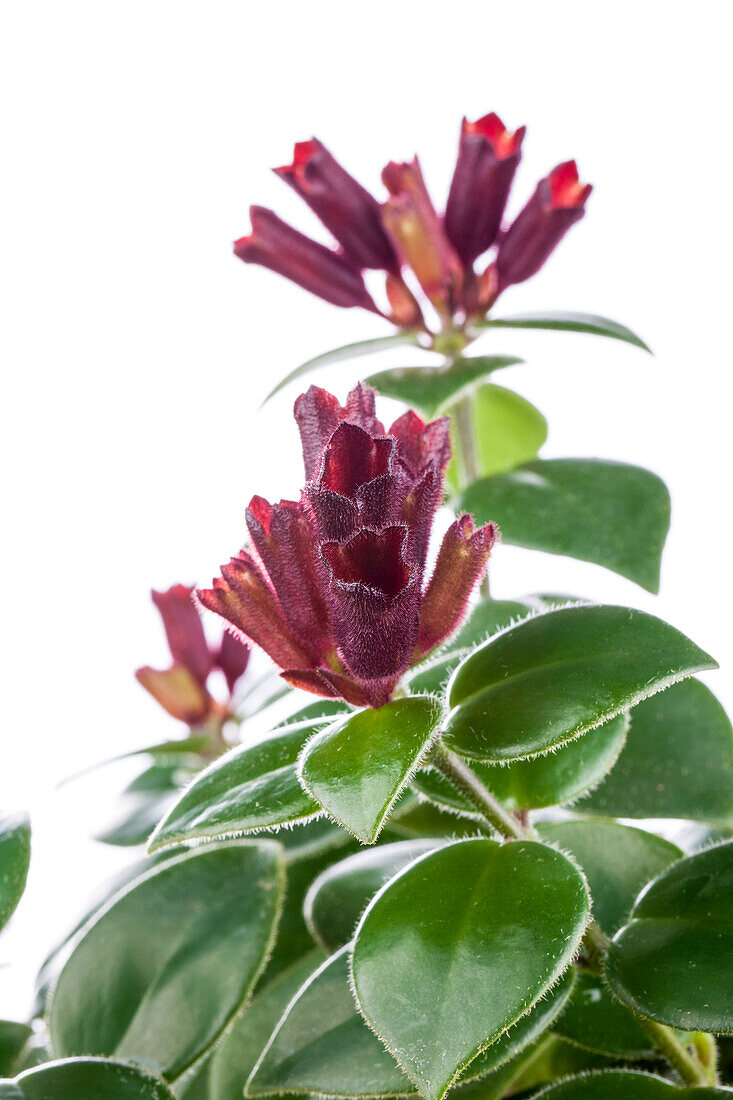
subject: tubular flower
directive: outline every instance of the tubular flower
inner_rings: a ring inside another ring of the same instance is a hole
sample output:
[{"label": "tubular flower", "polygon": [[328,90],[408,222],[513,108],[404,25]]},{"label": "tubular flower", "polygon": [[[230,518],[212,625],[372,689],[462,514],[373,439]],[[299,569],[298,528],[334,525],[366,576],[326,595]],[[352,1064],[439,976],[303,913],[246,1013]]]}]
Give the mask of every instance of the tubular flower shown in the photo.
[{"label": "tubular flower", "polygon": [[470,516],[459,516],[445,535],[431,579],[425,584],[426,556],[434,515],[442,500],[444,475],[450,455],[448,418],[426,424],[413,412],[405,413],[386,431],[376,416],[374,392],[358,384],[343,406],[329,392],[313,386],[295,402],[295,416],[300,432],[307,481],[299,501],[283,501],[273,505],[255,496],[246,513],[249,542],[222,570],[209,589],[197,590],[199,603],[221,616],[245,641],[259,645],[275,661],[290,684],[322,696],[344,699],[357,706],[380,706],[390,698],[401,675],[454,632],[464,614],[471,591],[483,573],[496,535],[491,523],[475,531]]},{"label": "tubular flower", "polygon": [[[274,172],[299,194],[333,237],[337,247],[327,247],[301,234],[264,208],[252,207],[252,233],[235,242],[235,254],[244,261],[267,267],[332,303],[343,307],[358,306],[383,315],[401,329],[421,330],[431,336],[424,309],[429,304],[440,316],[441,330],[483,317],[506,287],[529,278],[542,266],[570,226],[582,217],[591,186],[580,184],[573,160],[559,165],[544,179],[512,225],[504,224],[505,210],[520,159],[525,127],[510,132],[494,112],[473,121],[463,118],[457,158],[444,215],[438,214],[426,187],[418,159],[403,163],[390,162],[381,175],[387,194],[381,202],[348,173],[317,138],[295,144],[292,161]],[[385,305],[380,309],[366,288],[362,273],[368,269],[384,272]],[[412,292],[417,283],[425,298]]]},{"label": "tubular flower", "polygon": [[152,591],[152,599],[161,616],[173,663],[169,669],[157,670],[147,666],[138,669],[135,674],[142,686],[173,716],[195,728],[213,718],[223,722],[228,713],[228,707],[218,702],[209,691],[207,684],[210,674],[218,668],[224,675],[230,696],[248,666],[250,647],[228,632],[224,632],[219,647],[212,650],[207,642],[198,610],[194,602],[194,588],[178,584],[163,592]]}]

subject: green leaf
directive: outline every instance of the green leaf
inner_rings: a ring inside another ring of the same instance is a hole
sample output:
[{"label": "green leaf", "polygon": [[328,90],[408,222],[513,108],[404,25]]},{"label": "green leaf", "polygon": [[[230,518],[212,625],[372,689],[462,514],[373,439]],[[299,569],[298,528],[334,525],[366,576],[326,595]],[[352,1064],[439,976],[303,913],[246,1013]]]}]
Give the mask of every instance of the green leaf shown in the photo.
[{"label": "green leaf", "polygon": [[[506,807],[513,810],[542,808],[570,802],[600,780],[614,765],[623,747],[628,722],[625,715],[620,715],[603,725],[563,745],[554,753],[502,765],[494,765],[477,761],[472,763],[472,769]],[[473,805],[434,767],[419,770],[413,779],[412,786],[438,803],[465,813],[476,813]]]},{"label": "green leaf", "polygon": [[210,1079],[211,1096],[217,1100],[241,1100],[247,1080],[291,1001],[301,987],[323,960],[322,951],[311,952],[277,977],[256,994],[243,1013],[239,1015],[222,1043],[217,1047],[211,1060]]},{"label": "green leaf", "polygon": [[474,821],[443,810],[438,806],[418,799],[414,792],[408,791],[401,800],[398,808],[394,813],[384,831],[385,836],[389,835],[390,839],[432,839],[440,837],[452,839],[463,837],[474,837],[480,832]]},{"label": "green leaf", "polygon": [[265,964],[275,936],[284,887],[281,847],[272,841],[206,846],[164,862],[123,891],[89,924],[76,943],[58,979],[49,1006],[49,1021],[54,1051],[63,1056],[82,1054],[115,1056],[140,1062],[171,1079],[180,1075],[213,1044],[250,993]]},{"label": "green leaf", "polygon": [[[256,1096],[274,1093],[321,1093],[346,1097],[375,1097],[414,1094],[416,1089],[359,1014],[349,987],[349,945],[326,961],[300,990],[274,1034],[247,1088],[247,1095]],[[560,1013],[571,991],[574,974],[567,972],[549,998],[542,1000],[512,1029],[472,1062],[462,1080],[466,1081],[488,1074],[513,1057],[548,1027]]]},{"label": "green leaf", "polygon": [[571,854],[582,868],[587,878],[593,902],[594,917],[606,934],[612,936],[627,920],[637,895],[646,884],[683,856],[677,845],[646,831],[612,822],[569,821],[560,823],[541,824],[537,827],[542,839]]},{"label": "green leaf", "polygon": [[632,912],[630,921],[614,938],[607,956],[607,974],[614,991],[635,1011],[673,1027],[689,1031],[733,1032],[733,1002],[730,991],[733,987],[733,840],[679,861],[662,873],[640,896]]},{"label": "green leaf", "polygon": [[305,747],[299,763],[299,776],[305,789],[335,821],[343,825],[363,843],[374,843],[399,795],[414,773],[430,745],[443,710],[436,700],[428,697],[414,696],[395,700],[379,708],[362,710],[335,722],[314,736]]},{"label": "green leaf", "polygon": [[499,474],[511,470],[535,457],[547,438],[548,427],[545,417],[528,401],[515,392],[493,384],[488,384],[481,387],[474,396],[472,402],[472,411],[477,458],[479,472],[485,476]]},{"label": "green leaf", "polygon": [[308,373],[336,362],[371,354],[403,345],[419,346],[418,336],[411,332],[400,332],[388,336],[369,339],[340,347],[321,354],[305,362],[293,370],[272,389],[262,403],[263,406],[287,385]]},{"label": "green leaf", "polygon": [[6,925],[16,908],[25,888],[30,859],[31,834],[29,819],[25,814],[16,814],[0,813],[0,930]]},{"label": "green leaf", "polygon": [[625,747],[615,768],[601,785],[578,805],[578,812],[630,818],[678,818],[709,822],[733,823],[733,727],[722,706],[710,690],[698,680],[688,680],[636,706],[631,715],[631,726]]},{"label": "green leaf", "polygon": [[611,1057],[636,1060],[655,1058],[655,1052],[647,1034],[630,1011],[613,996],[601,978],[587,972],[579,972],[568,1004],[554,1027],[554,1032],[585,1049]]},{"label": "green leaf", "polygon": [[631,330],[617,322],[599,315],[576,312],[548,311],[542,313],[526,313],[500,318],[491,318],[477,323],[474,327],[478,329],[501,328],[534,329],[577,332],[603,336],[624,341],[651,353],[650,348]]},{"label": "green leaf", "polygon": [[464,756],[496,762],[515,760],[551,750],[605,722],[646,697],[701,669],[717,667],[713,659],[673,627],[643,612],[609,605],[587,605],[557,609],[527,620],[495,636],[467,657],[455,672],[448,686],[449,713],[443,738],[448,746]]},{"label": "green leaf", "polygon": [[467,1065],[535,1005],[566,969],[579,945],[589,917],[589,900],[583,876],[565,856],[543,845],[522,841],[503,846],[485,838],[449,843],[413,863],[385,886],[368,907],[357,931],[353,957],[353,982],[358,1004],[368,1022],[427,1100],[439,1100]]},{"label": "green leaf", "polygon": [[352,940],[359,920],[367,904],[382,886],[416,858],[440,845],[442,839],[420,839],[380,845],[374,848],[360,851],[326,868],[313,882],[305,897],[304,908],[306,922],[314,939],[331,953]]},{"label": "green leaf", "polygon": [[151,756],[157,761],[165,762],[180,756],[196,755],[204,751],[212,745],[211,735],[205,734],[193,734],[188,737],[159,742],[105,759],[66,777],[58,784],[60,788],[100,769],[116,763],[142,756]]},{"label": "green leaf", "polygon": [[343,701],[323,698],[301,707],[280,722],[275,728],[279,729],[283,727],[307,721],[314,723],[325,722],[338,715],[351,712],[353,708]]},{"label": "green leaf", "polygon": [[257,742],[240,746],[221,757],[201,773],[160,823],[150,842],[150,851],[188,840],[245,834],[266,828],[306,821],[321,810],[302,788],[296,775],[296,761],[311,734],[323,724],[311,720],[289,725],[274,734],[268,734]]},{"label": "green leaf", "polygon": [[293,1000],[265,1050],[246,1087],[247,1096],[259,1096],[277,1093],[321,1093],[332,1096],[379,1097],[389,1095],[403,1095],[414,1091],[410,1082],[358,1013],[349,986],[349,950],[347,946],[330,958],[312,975]]},{"label": "green leaf", "polygon": [[450,641],[450,649],[472,648],[480,644],[496,633],[540,610],[545,608],[537,603],[534,596],[521,601],[483,599],[473,607],[468,618],[459,631]]},{"label": "green leaf", "polygon": [[491,520],[499,525],[504,542],[526,548],[572,557],[600,565],[628,578],[654,593],[658,592],[661,555],[670,523],[670,504],[668,489],[656,475],[640,467],[597,459],[553,459],[528,462],[519,468],[474,482],[460,497],[457,507],[472,514],[479,524]]},{"label": "green leaf", "polygon": [[686,1088],[681,1090],[665,1079],[646,1073],[613,1069],[593,1072],[565,1080],[533,1095],[535,1100],[675,1100],[674,1093],[678,1093],[679,1100],[712,1100],[716,1097],[730,1097],[730,1091],[724,1088]]},{"label": "green leaf", "polygon": [[459,399],[470,393],[484,380],[496,370],[523,363],[521,359],[508,356],[484,356],[456,359],[450,366],[397,368],[380,372],[369,377],[364,381],[382,395],[402,401],[409,406],[418,410],[428,419],[433,418]]},{"label": "green leaf", "polygon": [[24,1095],[15,1083],[11,1081],[0,1080],[0,1100],[24,1100]]},{"label": "green leaf", "polygon": [[[115,1062],[90,1058],[81,1058],[65,1061],[51,1062],[22,1074],[16,1082],[18,1094],[6,1093],[10,1097],[16,1095],[26,1100],[100,1100],[102,1096],[106,1100],[174,1100],[173,1094],[164,1083],[140,1068]],[[4,1094],[0,1084],[0,1098]]]},{"label": "green leaf", "polygon": [[17,1063],[26,1044],[33,1033],[31,1028],[27,1024],[6,1020],[0,1020],[0,1077],[10,1077],[16,1070]]}]

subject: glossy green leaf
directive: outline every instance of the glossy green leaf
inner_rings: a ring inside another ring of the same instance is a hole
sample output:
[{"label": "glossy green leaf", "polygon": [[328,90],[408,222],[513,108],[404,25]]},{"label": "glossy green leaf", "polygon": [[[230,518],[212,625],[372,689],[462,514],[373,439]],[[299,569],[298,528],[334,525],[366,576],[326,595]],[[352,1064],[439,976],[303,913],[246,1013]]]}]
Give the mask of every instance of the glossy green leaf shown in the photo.
[{"label": "glossy green leaf", "polygon": [[459,506],[481,523],[491,520],[499,525],[504,543],[571,557],[601,565],[637,583],[651,592],[658,592],[661,557],[670,522],[670,504],[668,489],[656,475],[640,467],[597,459],[553,459],[528,462],[519,468],[474,482],[461,496]]},{"label": "glossy green leaf", "polygon": [[650,349],[638,336],[625,326],[608,318],[598,315],[576,312],[546,311],[542,313],[524,313],[501,318],[490,318],[475,324],[476,329],[501,328],[534,329],[577,332],[603,336],[629,343],[650,353]]},{"label": "glossy green leaf", "polygon": [[310,737],[322,724],[311,720],[291,725],[252,744],[244,744],[222,756],[201,773],[160,823],[150,843],[150,850],[187,840],[247,834],[265,828],[306,821],[321,810],[302,788],[296,773],[296,764],[299,754]]},{"label": "glossy green leaf", "polygon": [[414,696],[395,700],[377,709],[362,710],[335,722],[314,736],[305,747],[299,763],[299,776],[304,787],[335,821],[343,825],[363,843],[374,843],[397,798],[414,773],[434,737],[442,712],[440,704],[430,697]]},{"label": "glossy green leaf", "polygon": [[646,697],[701,669],[716,667],[715,661],[676,629],[644,612],[616,606],[587,605],[557,609],[524,621],[489,640],[464,660],[449,682],[448,698],[451,709],[443,736],[445,743],[462,755],[496,762],[509,761],[549,751],[610,719]]},{"label": "glossy green leaf", "polygon": [[712,1100],[716,1097],[730,1097],[730,1091],[723,1088],[700,1088],[680,1089],[669,1081],[657,1076],[630,1070],[613,1070],[593,1071],[593,1072],[565,1080],[535,1094],[535,1100],[604,1100],[675,1100],[675,1094],[682,1100]]},{"label": "glossy green leaf", "polygon": [[474,606],[465,622],[457,634],[449,642],[450,649],[471,648],[482,643],[498,632],[538,611],[545,609],[533,596],[521,601],[483,599]]},{"label": "glossy green leaf", "polygon": [[299,723],[309,721],[315,723],[325,722],[338,715],[351,712],[353,708],[343,701],[323,698],[301,707],[279,723],[277,729]]},{"label": "glossy green leaf", "polygon": [[351,941],[360,918],[370,900],[385,883],[415,859],[443,843],[441,839],[428,838],[380,845],[374,848],[360,851],[326,868],[313,882],[305,898],[304,907],[305,918],[314,939],[331,953]]},{"label": "glossy green leaf", "polygon": [[349,985],[349,947],[330,957],[308,980],[289,1007],[247,1085],[247,1095],[254,1096],[293,1092],[320,1093],[332,1096],[378,1097],[388,1095],[403,1095],[414,1091],[411,1083],[358,1013]]},{"label": "glossy green leaf", "polygon": [[587,878],[593,902],[594,917],[606,934],[612,936],[627,920],[637,896],[645,885],[682,857],[682,853],[676,845],[647,831],[611,822],[569,821],[560,823],[540,824],[538,830],[542,839],[571,854],[582,868]]},{"label": "glossy green leaf", "polygon": [[[416,1089],[359,1014],[349,987],[349,949],[348,945],[332,956],[306,983],[291,1004],[263,1056],[246,1090],[252,1096],[286,1092],[313,1092],[350,1097],[389,1096],[413,1094]],[[513,1028],[472,1061],[462,1080],[466,1081],[489,1073],[514,1056],[548,1027],[562,1010],[572,988],[573,974],[568,972],[549,997],[542,1000]]]},{"label": "glossy green leaf", "polygon": [[16,1066],[25,1046],[32,1034],[32,1029],[26,1024],[8,1020],[0,1020],[0,1077],[11,1077],[16,1071]]},{"label": "glossy green leaf", "polygon": [[385,828],[383,835],[391,840],[414,839],[432,839],[440,837],[452,839],[475,836],[481,832],[474,821],[447,811],[435,804],[420,800],[414,792],[410,791],[401,799],[398,807]]},{"label": "glossy green leaf", "polygon": [[434,367],[410,367],[387,370],[370,376],[364,381],[382,395],[399,400],[418,410],[429,420],[469,393],[496,370],[523,363],[521,359],[508,356],[484,356],[458,359],[448,366]]},{"label": "glossy green leaf", "polygon": [[30,859],[31,841],[30,823],[26,814],[16,814],[0,813],[0,930],[6,925],[18,904],[25,888]]},{"label": "glossy green leaf", "polygon": [[135,1060],[172,1079],[181,1074],[214,1043],[253,988],[272,948],[284,890],[282,849],[273,841],[209,845],[164,862],[123,891],[86,927],[61,972],[51,998],[49,1020],[54,1051],[63,1057],[89,1053]]},{"label": "glossy green leaf", "polygon": [[170,809],[180,791],[182,774],[176,765],[156,765],[150,768],[123,792],[112,819],[105,828],[96,832],[93,837],[100,842],[115,846],[130,847],[146,843],[159,822]]},{"label": "glossy green leaf", "polygon": [[60,788],[104,767],[130,759],[134,759],[143,756],[150,756],[158,762],[165,762],[180,756],[196,755],[211,747],[212,741],[208,733],[193,734],[188,737],[159,742],[105,759],[67,777],[58,784]]},{"label": "glossy green leaf", "polygon": [[546,419],[534,405],[515,392],[493,384],[487,384],[478,389],[471,402],[478,472],[485,477],[510,470],[534,458],[547,439],[548,428]]},{"label": "glossy green leaf", "polygon": [[649,1037],[629,1009],[616,999],[600,977],[586,972],[579,972],[569,1002],[554,1027],[555,1032],[564,1038],[588,1050],[616,1058],[639,1060],[654,1057],[655,1053]]},{"label": "glossy green leaf", "polygon": [[588,1051],[562,1039],[556,1034],[545,1035],[534,1051],[534,1057],[528,1059],[512,1083],[512,1089],[521,1093],[528,1089],[533,1089],[561,1078],[591,1070],[609,1067],[612,1061],[605,1056]]},{"label": "glossy green leaf", "polygon": [[[556,752],[503,765],[497,765],[474,761],[471,766],[481,780],[507,808],[514,810],[540,808],[571,802],[597,782],[613,767],[623,747],[628,719],[621,714],[603,725],[561,746]],[[429,767],[418,771],[413,779],[413,787],[440,804],[469,813],[476,813],[472,804],[435,768]]]},{"label": "glossy green leaf", "polygon": [[246,1082],[291,1001],[304,983],[324,960],[323,952],[316,950],[306,955],[259,991],[237,1019],[221,1044],[217,1047],[211,1060],[210,1085],[212,1100],[242,1100]]},{"label": "glossy green leaf", "polygon": [[[485,838],[449,843],[413,863],[383,888],[367,909],[357,931],[353,957],[353,978],[356,997],[365,1018],[428,1100],[439,1100],[471,1061],[534,1006],[567,968],[582,938],[589,915],[589,900],[583,876],[566,857],[542,844],[520,841],[503,846]],[[538,895],[544,900],[541,909],[535,904]]]},{"label": "glossy green leaf", "polygon": [[[314,880],[334,861],[358,849],[358,844],[345,830],[328,822],[344,841],[340,849],[324,848],[320,850],[286,849],[286,880],[285,899],[279,923],[277,940],[260,982],[260,986],[273,980],[276,975],[289,968],[314,949],[314,940],[304,915],[304,904],[306,895]],[[314,827],[315,822],[309,825],[301,826],[295,831],[300,832]]]},{"label": "glossy green leaf", "polygon": [[174,1100],[173,1093],[162,1081],[140,1068],[115,1062],[90,1058],[79,1058],[70,1060],[48,1063],[21,1075],[16,1082],[19,1096],[26,1100],[111,1100]]},{"label": "glossy green leaf", "polygon": [[616,993],[636,1011],[668,1025],[690,1031],[732,1032],[733,1025],[733,840],[679,861],[667,869],[642,893],[633,909],[630,922],[614,937],[607,956],[607,975]]},{"label": "glossy green leaf", "polygon": [[615,768],[601,785],[578,805],[578,812],[630,818],[683,818],[707,822],[733,822],[733,727],[722,706],[710,690],[698,680],[688,680],[638,705],[631,713],[631,726],[625,747]]},{"label": "glossy green leaf", "polygon": [[293,370],[274,387],[263,401],[263,405],[289,384],[299,378],[320,368],[334,363],[351,359],[406,345],[419,346],[418,336],[411,332],[399,332],[388,336],[369,339],[343,346],[318,355],[308,360]]}]

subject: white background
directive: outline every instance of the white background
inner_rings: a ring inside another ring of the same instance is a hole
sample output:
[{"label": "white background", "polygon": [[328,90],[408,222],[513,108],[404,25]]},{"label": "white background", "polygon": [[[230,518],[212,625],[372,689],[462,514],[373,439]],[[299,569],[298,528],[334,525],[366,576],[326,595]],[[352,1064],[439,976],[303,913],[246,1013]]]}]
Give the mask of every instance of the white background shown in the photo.
[{"label": "white background", "polygon": [[[243,508],[254,490],[275,498],[296,493],[301,474],[290,390],[260,413],[258,403],[273,383],[301,360],[329,347],[388,331],[376,317],[335,309],[231,256],[230,241],[248,230],[248,204],[268,204],[306,231],[321,235],[314,218],[267,168],[289,161],[292,141],[317,134],[359,179],[380,193],[380,167],[418,151],[439,204],[451,175],[460,118],[497,110],[511,128],[529,124],[514,209],[553,164],[575,155],[584,178],[597,184],[586,216],[538,277],[506,294],[504,310],[561,308],[602,312],[637,329],[655,349],[655,359],[625,345],[574,335],[501,332],[484,338],[483,348],[527,357],[500,380],[533,400],[551,421],[546,456],[594,455],[638,462],[663,474],[673,491],[674,515],[659,599],[593,566],[501,547],[492,567],[496,595],[552,589],[655,609],[718,657],[724,669],[707,680],[733,706],[730,576],[730,282],[729,43],[720,2],[532,2],[370,3],[196,3],[168,0],[6,2],[0,28],[2,278],[4,535],[2,539],[4,627],[0,808],[29,808],[36,833],[29,890],[0,946],[0,1014],[24,1014],[39,957],[78,911],[92,884],[129,857],[87,840],[123,777],[119,772],[55,793],[56,781],[85,764],[178,732],[132,680],[136,665],[166,661],[162,634],[147,591],[179,580],[205,582],[243,539]],[[362,365],[352,362],[318,377],[342,396]],[[401,353],[364,362],[363,373],[409,360]]]}]

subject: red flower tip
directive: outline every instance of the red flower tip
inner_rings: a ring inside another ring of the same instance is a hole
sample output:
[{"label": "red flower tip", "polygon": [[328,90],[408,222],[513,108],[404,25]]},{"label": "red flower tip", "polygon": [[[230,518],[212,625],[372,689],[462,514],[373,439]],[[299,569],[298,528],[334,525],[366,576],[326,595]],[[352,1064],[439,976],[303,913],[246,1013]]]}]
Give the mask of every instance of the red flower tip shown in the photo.
[{"label": "red flower tip", "polygon": [[288,165],[274,168],[274,174],[287,179],[292,176],[296,178],[301,185],[304,181],[307,166],[316,154],[324,150],[322,143],[314,137],[309,140],[295,143],[292,162]]},{"label": "red flower tip", "polygon": [[580,185],[577,166],[575,160],[570,160],[559,165],[551,171],[548,178],[551,198],[551,204],[553,208],[574,208],[583,207],[592,190],[592,184]]},{"label": "red flower tip", "polygon": [[484,138],[491,143],[495,154],[498,159],[505,159],[519,152],[527,128],[522,126],[513,133],[509,132],[497,114],[492,112],[473,122],[464,117],[462,125],[462,134],[476,136]]}]

